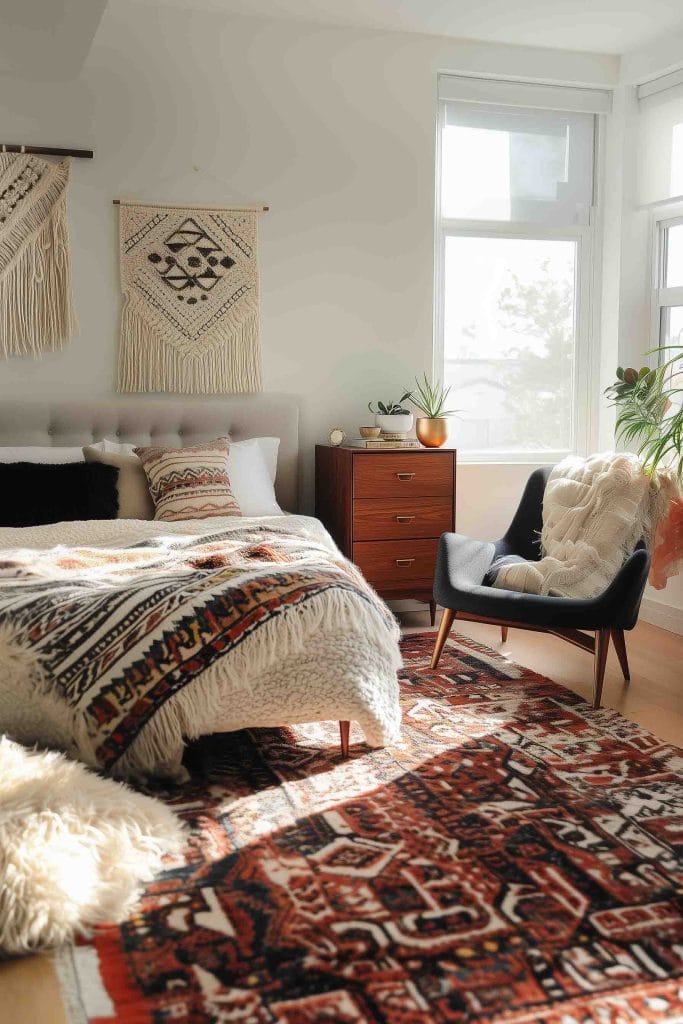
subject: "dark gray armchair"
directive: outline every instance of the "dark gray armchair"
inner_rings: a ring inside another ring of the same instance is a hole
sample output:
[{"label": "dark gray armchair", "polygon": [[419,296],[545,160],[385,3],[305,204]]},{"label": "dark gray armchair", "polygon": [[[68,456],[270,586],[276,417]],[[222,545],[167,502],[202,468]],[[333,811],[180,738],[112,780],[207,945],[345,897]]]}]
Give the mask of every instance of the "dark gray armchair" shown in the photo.
[{"label": "dark gray armchair", "polygon": [[516,513],[505,536],[497,542],[481,542],[450,532],[440,537],[434,586],[434,598],[444,609],[432,660],[432,669],[437,667],[445,641],[455,618],[485,622],[500,626],[504,642],[509,627],[548,632],[572,643],[594,655],[594,707],[600,707],[606,660],[611,636],[625,679],[630,679],[624,633],[635,625],[650,565],[649,553],[642,541],[626,560],[613,582],[600,595],[588,600],[536,595],[503,590],[490,586],[492,564],[500,560],[539,560],[543,494],[551,468],[535,470],[529,478]]}]

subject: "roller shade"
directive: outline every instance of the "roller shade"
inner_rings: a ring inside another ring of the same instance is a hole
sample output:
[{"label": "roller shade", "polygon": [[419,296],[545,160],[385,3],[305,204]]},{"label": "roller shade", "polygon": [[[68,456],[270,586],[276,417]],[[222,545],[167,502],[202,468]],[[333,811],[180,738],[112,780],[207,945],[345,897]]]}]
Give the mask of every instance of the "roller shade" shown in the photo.
[{"label": "roller shade", "polygon": [[593,163],[594,115],[543,109],[532,109],[449,100],[444,103],[442,138],[442,174],[441,213],[448,219],[511,220],[561,225],[588,225],[593,198]]},{"label": "roller shade", "polygon": [[612,111],[612,94],[610,90],[594,88],[549,85],[462,75],[440,74],[438,81],[438,99],[523,107],[593,114],[606,114]]},{"label": "roller shade", "polygon": [[639,106],[637,132],[638,146],[638,202],[642,205],[658,205],[683,195],[683,78],[671,75],[638,88]]}]

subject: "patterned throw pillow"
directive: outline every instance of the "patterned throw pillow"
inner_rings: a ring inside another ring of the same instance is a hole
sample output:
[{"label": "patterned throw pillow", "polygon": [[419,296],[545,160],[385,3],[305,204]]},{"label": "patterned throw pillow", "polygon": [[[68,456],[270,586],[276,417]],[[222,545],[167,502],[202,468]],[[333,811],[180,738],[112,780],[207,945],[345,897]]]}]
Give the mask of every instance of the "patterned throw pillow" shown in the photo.
[{"label": "patterned throw pillow", "polygon": [[174,448],[162,446],[140,447],[135,448],[135,453],[141,461],[148,480],[150,492],[155,506],[155,520],[174,521],[222,516],[238,516],[242,513],[231,489],[228,473],[228,455],[231,439],[224,437],[206,443],[184,448]]}]

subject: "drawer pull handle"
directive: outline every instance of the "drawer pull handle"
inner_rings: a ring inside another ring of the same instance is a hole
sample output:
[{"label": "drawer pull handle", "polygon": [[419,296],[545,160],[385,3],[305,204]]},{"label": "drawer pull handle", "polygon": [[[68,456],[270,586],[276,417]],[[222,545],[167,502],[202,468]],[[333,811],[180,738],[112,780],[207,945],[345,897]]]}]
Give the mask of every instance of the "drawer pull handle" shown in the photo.
[{"label": "drawer pull handle", "polygon": [[396,515],[396,521],[399,523],[409,523],[415,519],[415,515]]},{"label": "drawer pull handle", "polygon": [[400,558],[396,560],[396,565],[400,567],[408,567],[416,560],[413,558]]},{"label": "drawer pull handle", "polygon": [[398,479],[403,480],[410,480],[414,478],[416,474],[413,472],[397,472],[396,475]]}]

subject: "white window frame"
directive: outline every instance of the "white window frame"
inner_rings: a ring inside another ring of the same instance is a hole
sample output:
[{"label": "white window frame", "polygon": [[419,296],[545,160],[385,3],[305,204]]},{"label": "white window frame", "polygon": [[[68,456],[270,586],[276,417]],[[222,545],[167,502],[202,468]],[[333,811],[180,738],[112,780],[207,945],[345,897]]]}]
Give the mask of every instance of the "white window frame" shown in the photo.
[{"label": "white window frame", "polygon": [[[598,417],[599,348],[594,340],[600,337],[601,243],[601,208],[605,115],[596,111],[593,154],[593,202],[590,208],[588,225],[578,226],[552,226],[529,222],[479,221],[443,218],[441,213],[442,143],[447,100],[438,99],[436,154],[434,332],[433,355],[433,375],[435,380],[443,380],[445,360],[444,325],[445,297],[445,255],[446,239],[451,236],[500,237],[576,241],[575,340],[573,394],[573,449],[557,451],[545,449],[516,452],[507,450],[459,451],[459,461],[465,463],[547,464],[559,461],[569,454],[586,454],[595,447]],[[454,400],[457,407],[457,386]]]},{"label": "white window frame", "polygon": [[663,310],[670,307],[679,306],[683,307],[683,286],[673,287],[664,287],[666,264],[667,228],[683,223],[683,202],[675,201],[658,206],[652,215],[651,234],[652,238],[651,251],[651,298],[650,341],[649,350],[660,350],[657,355],[654,351],[647,357],[649,365],[657,365],[667,360],[667,354],[661,347],[661,323]]}]

